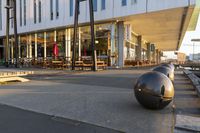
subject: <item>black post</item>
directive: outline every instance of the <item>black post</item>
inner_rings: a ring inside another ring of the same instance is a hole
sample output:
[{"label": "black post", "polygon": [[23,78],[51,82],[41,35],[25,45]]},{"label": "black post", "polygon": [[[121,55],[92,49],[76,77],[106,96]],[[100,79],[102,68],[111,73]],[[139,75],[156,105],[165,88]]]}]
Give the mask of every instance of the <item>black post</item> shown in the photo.
[{"label": "black post", "polygon": [[92,70],[95,71],[96,71],[96,57],[95,44],[95,40],[94,25],[94,19],[93,4],[93,0],[89,0],[90,15],[90,21],[91,35],[91,40],[92,54],[93,65]]},{"label": "black post", "polygon": [[76,50],[77,36],[78,21],[78,17],[79,7],[80,2],[81,1],[77,0],[75,2],[75,10],[74,25],[74,33],[73,37],[74,35],[73,42],[73,48],[72,63],[72,70],[75,70],[75,66],[76,54]]},{"label": "black post", "polygon": [[[95,44],[95,40],[94,25],[94,19],[93,4],[93,0],[89,0],[89,4],[90,20],[91,35],[91,39],[92,55],[93,66],[92,69],[94,71],[96,71],[96,65],[97,67],[96,61],[96,57]],[[73,46],[72,64],[72,70],[75,70],[75,66],[76,50],[77,34],[78,23],[79,7],[80,2],[85,1],[87,0],[76,0],[75,5],[75,10],[74,25],[74,31]]]},{"label": "black post", "polygon": [[16,0],[13,0],[13,4],[14,8],[13,6],[13,11],[14,19],[13,17],[14,21],[14,31],[15,45],[15,67],[18,68],[19,67],[18,52],[18,38],[17,27],[17,23],[16,8]]},{"label": "black post", "polygon": [[6,8],[6,37],[5,52],[5,63],[6,67],[9,67],[8,55],[9,43],[9,32],[10,28],[9,30],[10,22],[10,11],[9,13],[10,7],[9,8],[10,4],[10,0],[7,0],[7,4],[5,8]]}]

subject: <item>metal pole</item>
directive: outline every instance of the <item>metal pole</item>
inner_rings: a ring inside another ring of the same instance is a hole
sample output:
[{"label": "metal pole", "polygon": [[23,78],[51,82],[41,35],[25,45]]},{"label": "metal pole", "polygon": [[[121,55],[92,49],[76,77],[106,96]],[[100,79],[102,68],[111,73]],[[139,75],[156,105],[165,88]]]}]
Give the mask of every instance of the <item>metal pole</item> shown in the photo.
[{"label": "metal pole", "polygon": [[10,2],[11,1],[7,0],[6,15],[6,38],[5,53],[5,63],[6,67],[9,67],[8,57],[8,53],[9,39],[9,31],[10,21],[10,17],[9,19],[10,15],[9,10]]},{"label": "metal pole", "polygon": [[73,37],[74,35],[73,42],[73,47],[72,62],[72,70],[75,70],[75,64],[76,54],[76,50],[77,36],[77,32],[78,22],[78,18],[79,6],[80,2],[81,1],[77,0],[75,2],[75,10],[74,25],[74,33]]},{"label": "metal pole", "polygon": [[194,60],[194,42],[193,44],[193,62]]},{"label": "metal pole", "polygon": [[95,44],[95,40],[94,25],[94,19],[93,4],[93,0],[89,0],[90,15],[90,21],[91,35],[91,40],[92,54],[93,65],[92,70],[95,71],[96,71],[96,65],[97,67],[96,61],[96,57]]},{"label": "metal pole", "polygon": [[18,57],[19,59],[18,54],[18,40],[17,25],[17,18],[16,14],[17,16],[16,9],[16,0],[13,0],[13,4],[14,8],[13,6],[13,11],[14,19],[13,17],[14,21],[14,31],[15,45],[15,67],[18,68],[19,66],[19,62]]}]

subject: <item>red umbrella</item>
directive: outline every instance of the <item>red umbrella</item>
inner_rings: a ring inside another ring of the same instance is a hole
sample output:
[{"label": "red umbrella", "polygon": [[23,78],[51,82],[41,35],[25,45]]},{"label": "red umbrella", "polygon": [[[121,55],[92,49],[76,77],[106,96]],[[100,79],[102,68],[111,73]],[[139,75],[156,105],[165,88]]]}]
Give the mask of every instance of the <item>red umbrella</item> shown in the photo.
[{"label": "red umbrella", "polygon": [[57,57],[59,53],[59,49],[57,44],[55,43],[54,42],[53,49],[53,53],[55,57]]}]

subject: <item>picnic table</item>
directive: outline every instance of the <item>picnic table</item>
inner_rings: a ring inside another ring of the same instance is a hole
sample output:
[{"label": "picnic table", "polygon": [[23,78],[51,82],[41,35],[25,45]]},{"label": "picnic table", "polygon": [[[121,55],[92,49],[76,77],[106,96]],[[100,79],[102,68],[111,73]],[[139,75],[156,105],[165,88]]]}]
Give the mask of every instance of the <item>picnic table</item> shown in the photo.
[{"label": "picnic table", "polygon": [[63,68],[63,61],[52,61],[51,64],[52,68]]},{"label": "picnic table", "polygon": [[[83,68],[90,68],[91,69],[93,65],[92,61],[76,61],[75,63],[75,67],[80,68],[83,70],[85,69]],[[104,61],[97,61],[97,69],[102,68],[100,69],[105,69],[107,66]]]},{"label": "picnic table", "polygon": [[97,61],[97,69],[106,69],[107,65],[104,61]]},{"label": "picnic table", "polygon": [[59,60],[53,60],[55,61],[51,61],[50,66],[50,67],[54,68],[58,68],[62,69],[67,68],[71,65],[71,62],[67,62]]}]

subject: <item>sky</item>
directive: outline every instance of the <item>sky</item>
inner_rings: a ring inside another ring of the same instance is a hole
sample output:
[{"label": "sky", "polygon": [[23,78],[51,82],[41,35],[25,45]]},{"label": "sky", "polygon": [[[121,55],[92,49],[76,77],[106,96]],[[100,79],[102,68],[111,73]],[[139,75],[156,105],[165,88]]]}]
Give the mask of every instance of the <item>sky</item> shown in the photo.
[{"label": "sky", "polygon": [[187,55],[195,53],[200,53],[200,42],[191,42],[191,39],[200,39],[200,15],[199,17],[196,29],[195,31],[190,31],[186,32],[186,33],[181,46],[179,50],[181,52],[183,52],[187,54]]}]

